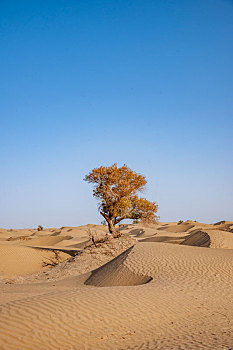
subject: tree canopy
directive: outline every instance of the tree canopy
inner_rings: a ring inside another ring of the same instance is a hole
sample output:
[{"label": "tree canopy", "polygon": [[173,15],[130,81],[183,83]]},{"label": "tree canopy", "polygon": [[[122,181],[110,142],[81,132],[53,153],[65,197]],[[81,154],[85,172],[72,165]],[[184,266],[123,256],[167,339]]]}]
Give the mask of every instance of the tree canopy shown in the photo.
[{"label": "tree canopy", "polygon": [[156,219],[156,214],[158,207],[155,202],[150,202],[144,198],[138,197],[138,193],[143,191],[147,182],[144,176],[135,172],[125,165],[118,167],[116,163],[111,166],[107,167],[102,166],[98,168],[94,168],[89,174],[85,176],[84,180],[94,184],[93,196],[99,199],[99,209],[100,213],[104,218],[107,221],[110,233],[116,232],[115,225],[125,219],[131,219],[140,220],[146,222],[154,222]]}]

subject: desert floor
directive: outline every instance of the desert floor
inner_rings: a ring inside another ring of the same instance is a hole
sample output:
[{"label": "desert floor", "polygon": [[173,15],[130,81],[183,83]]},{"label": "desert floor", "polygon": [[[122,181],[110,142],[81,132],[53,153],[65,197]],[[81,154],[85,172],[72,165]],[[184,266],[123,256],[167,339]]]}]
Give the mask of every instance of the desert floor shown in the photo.
[{"label": "desert floor", "polygon": [[0,350],[27,350],[122,349],[233,349],[233,222],[223,221],[212,225],[188,221],[183,223],[160,223],[152,225],[121,225],[119,229],[122,235],[120,238],[112,239],[94,245],[90,239],[91,234],[96,241],[100,241],[107,235],[107,227],[98,225],[92,225],[46,229],[39,231],[35,229],[19,230],[10,230],[0,229],[0,295],[1,301],[0,324]]}]

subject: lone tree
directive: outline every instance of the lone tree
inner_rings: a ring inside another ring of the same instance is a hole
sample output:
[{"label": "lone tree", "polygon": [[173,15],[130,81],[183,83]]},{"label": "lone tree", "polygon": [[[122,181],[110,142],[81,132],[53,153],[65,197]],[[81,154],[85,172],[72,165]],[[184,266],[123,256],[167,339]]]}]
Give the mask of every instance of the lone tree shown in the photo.
[{"label": "lone tree", "polygon": [[84,180],[94,184],[93,196],[100,200],[98,208],[101,214],[108,223],[109,232],[113,234],[116,232],[115,225],[125,219],[132,219],[137,220],[139,219],[144,222],[155,222],[158,205],[154,202],[150,202],[144,198],[139,198],[136,192],[140,192],[144,189],[147,182],[144,176],[133,171],[125,165],[118,168],[116,163],[109,167],[104,167],[94,168],[89,174],[85,176]]}]

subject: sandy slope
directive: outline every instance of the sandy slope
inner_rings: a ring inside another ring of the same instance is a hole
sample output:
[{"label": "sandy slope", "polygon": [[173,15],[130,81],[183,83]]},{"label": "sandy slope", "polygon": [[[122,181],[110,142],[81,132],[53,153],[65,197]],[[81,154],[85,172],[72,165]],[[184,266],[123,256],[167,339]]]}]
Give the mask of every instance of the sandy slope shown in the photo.
[{"label": "sandy slope", "polygon": [[[0,349],[14,350],[23,349],[131,349],[231,349],[233,345],[233,259],[231,223],[222,223],[218,225],[203,225],[198,223],[174,224],[162,224],[152,227],[145,227],[138,225],[128,225],[120,228],[125,232],[127,241],[124,246],[124,238],[91,248],[82,255],[75,258],[67,264],[65,262],[55,268],[57,272],[56,277],[51,283],[25,284],[7,284],[2,286],[2,300],[0,318]],[[59,281],[59,273],[64,278],[67,265],[72,271],[72,264],[83,265],[87,262],[85,269],[79,271],[88,273],[80,276],[74,268],[73,277]],[[89,273],[87,267],[94,260],[101,266]],[[131,242],[126,235],[132,235],[139,240],[134,247],[129,247]],[[100,257],[109,255],[110,262],[102,266]],[[115,251],[124,251],[112,260]],[[209,244],[203,245],[203,238],[207,236]],[[53,269],[47,272],[47,276],[54,276]],[[163,241],[155,241],[156,237],[162,237]],[[197,232],[205,233],[201,239]],[[72,230],[66,234],[72,236]],[[25,248],[37,251],[35,248]],[[3,245],[8,249],[9,245]]]},{"label": "sandy slope", "polygon": [[231,232],[216,230],[196,230],[193,232],[187,237],[185,239],[181,244],[193,246],[206,247],[214,248],[218,248],[233,249],[233,233]]},{"label": "sandy slope", "polygon": [[85,225],[87,226],[73,227],[64,227],[60,229],[55,228],[38,231],[34,229],[8,230],[0,229],[0,277],[5,276],[9,277],[22,276],[46,270],[46,265],[53,264],[63,261],[70,258],[70,254],[77,253],[87,245],[90,244],[89,230],[90,230],[95,234],[100,236],[100,231],[104,237],[106,233],[106,227],[98,225]]},{"label": "sandy slope", "polygon": [[20,275],[22,276],[38,272],[39,271],[48,269],[49,266],[54,263],[63,261],[67,259],[69,255],[62,252],[57,255],[52,251],[33,249],[28,247],[8,245],[0,245],[0,275],[7,277]]}]

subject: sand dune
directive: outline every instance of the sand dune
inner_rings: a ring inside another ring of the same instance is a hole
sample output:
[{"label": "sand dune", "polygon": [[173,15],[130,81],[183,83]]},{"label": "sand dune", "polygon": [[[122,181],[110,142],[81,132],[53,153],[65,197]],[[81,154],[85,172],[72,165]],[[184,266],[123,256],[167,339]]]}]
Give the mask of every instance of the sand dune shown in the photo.
[{"label": "sand dune", "polygon": [[31,239],[30,241],[26,243],[28,247],[29,246],[43,246],[54,245],[64,240],[72,239],[72,236],[64,236],[58,235],[60,236],[44,236]]},{"label": "sand dune", "polygon": [[214,224],[214,227],[215,225],[218,230],[223,230],[231,232],[233,232],[233,222],[229,221],[221,221]]},{"label": "sand dune", "polygon": [[[233,345],[233,252],[233,235],[231,231],[232,222],[209,225],[198,223],[187,222],[182,224],[170,223],[161,223],[153,226],[127,225],[121,227],[121,231],[126,236],[84,249],[82,254],[64,261],[40,275],[22,277],[21,272],[30,264],[31,274],[41,268],[41,262],[55,252],[23,246],[29,242],[50,243],[54,250],[78,244],[82,244],[88,236],[88,228],[106,232],[106,228],[90,225],[79,228],[61,228],[59,232],[54,229],[47,230],[47,237],[38,232],[28,241],[18,240],[8,241],[0,246],[0,265],[2,269],[9,272],[9,266],[18,266],[13,272],[21,277],[20,284],[15,283],[17,279],[10,279],[11,284],[2,284],[0,323],[0,350],[47,350],[122,349],[161,349],[231,349]],[[30,234],[20,231],[17,236]]]},{"label": "sand dune", "polygon": [[223,231],[217,230],[213,230],[203,231],[197,230],[190,234],[181,244],[193,246],[206,247],[214,248],[218,248],[233,249],[233,234],[230,232]]},{"label": "sand dune", "polygon": [[56,258],[54,252],[38,250],[27,247],[20,247],[5,245],[0,245],[0,274],[7,277],[17,275],[23,276],[29,274],[35,273],[44,270],[50,266],[50,264],[58,260],[58,262],[67,259],[69,255],[61,252]]},{"label": "sand dune", "polygon": [[192,228],[195,227],[195,223],[183,222],[185,223],[171,225],[169,224],[165,224],[162,226],[158,228],[158,230],[162,230],[175,233],[182,232],[186,232]]},{"label": "sand dune", "polygon": [[120,232],[122,232],[126,235],[129,235],[140,239],[142,238],[149,237],[159,232],[157,229],[157,225],[150,225],[153,227],[149,227],[138,224],[133,224],[135,225],[127,225],[120,228]]},{"label": "sand dune", "polygon": [[100,287],[109,286],[133,286],[147,283],[151,281],[153,277],[144,275],[143,274],[128,268],[124,262],[127,258],[133,248],[132,247],[108,263],[93,272],[90,277],[86,280],[85,285],[92,285]]},{"label": "sand dune", "polygon": [[[225,288],[233,271],[233,256],[230,250],[226,251],[221,249],[216,250],[159,243],[140,243],[123,255],[94,272],[87,279],[86,283],[112,287],[86,287],[81,284],[75,288],[54,292],[45,293],[39,296],[25,298],[2,305],[0,337],[3,349],[30,349],[33,343],[33,349],[170,349],[224,349],[232,347],[233,337],[232,333],[233,305],[231,296],[233,291],[232,284]],[[154,279],[148,284],[129,286],[116,286],[122,283],[122,276],[130,276],[150,276]],[[117,270],[113,267],[116,262],[118,266]]]},{"label": "sand dune", "polygon": [[181,244],[186,245],[204,247],[210,247],[210,237],[207,232],[199,230],[196,230],[188,236]]}]

